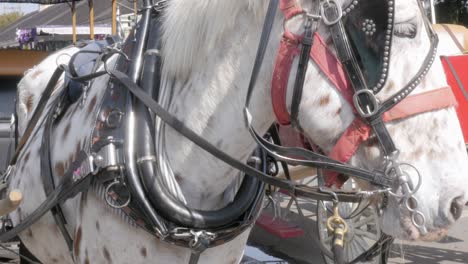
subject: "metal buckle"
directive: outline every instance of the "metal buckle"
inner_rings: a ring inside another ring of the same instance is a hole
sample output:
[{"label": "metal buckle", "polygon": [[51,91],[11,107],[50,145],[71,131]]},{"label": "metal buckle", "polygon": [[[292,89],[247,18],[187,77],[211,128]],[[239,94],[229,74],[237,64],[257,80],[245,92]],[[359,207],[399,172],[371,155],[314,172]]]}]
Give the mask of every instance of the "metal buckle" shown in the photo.
[{"label": "metal buckle", "polygon": [[172,237],[176,239],[180,239],[187,240],[188,238],[188,246],[193,250],[199,247],[202,243],[209,242],[213,240],[217,237],[216,233],[211,232],[204,230],[196,230],[180,227],[176,228],[175,228],[170,232]]},{"label": "metal buckle", "polygon": [[[362,117],[366,118],[374,116],[378,112],[379,108],[379,104],[377,99],[373,93],[373,92],[367,89],[363,89],[356,92],[353,97],[353,102],[355,107],[357,111]],[[366,105],[366,110],[362,109],[359,98],[362,95],[367,95],[372,105]]]},{"label": "metal buckle", "polygon": [[[343,12],[341,7],[337,2],[336,0],[326,0],[321,3],[320,9],[320,13],[324,23],[329,26],[331,26],[337,23],[341,20],[343,16]],[[327,17],[326,11],[331,8],[336,8],[337,14],[338,12],[337,17],[333,18],[334,17]]]}]

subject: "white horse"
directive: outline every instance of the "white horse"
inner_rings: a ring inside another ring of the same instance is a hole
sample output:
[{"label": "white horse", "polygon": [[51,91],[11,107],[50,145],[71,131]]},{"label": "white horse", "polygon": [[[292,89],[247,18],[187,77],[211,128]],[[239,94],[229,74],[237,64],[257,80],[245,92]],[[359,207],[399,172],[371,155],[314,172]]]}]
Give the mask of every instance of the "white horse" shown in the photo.
[{"label": "white horse", "polygon": [[[189,1],[185,0],[171,0],[167,8],[163,20],[163,87],[172,87],[174,96],[168,109],[195,131],[234,157],[245,161],[256,146],[244,124],[243,112],[244,100],[268,2],[264,0]],[[417,196],[420,202],[419,209],[426,215],[428,234],[422,236],[400,209],[400,205],[393,202],[388,205],[382,217],[384,232],[402,239],[439,239],[457,219],[467,198],[468,184],[464,175],[468,168],[468,159],[459,124],[453,107],[417,115],[388,125],[391,136],[401,151],[401,159],[416,166],[422,174],[423,181]],[[24,245],[44,263],[188,263],[191,251],[159,240],[141,229],[131,226],[91,190],[65,203],[63,209],[74,244],[72,257],[60,232],[49,213],[20,235]],[[204,210],[220,208],[226,204],[225,194],[230,192],[234,183],[238,178],[238,172],[200,149],[168,127],[165,138],[168,158],[174,169],[183,194],[189,206]],[[329,151],[354,118],[352,107],[325,77],[313,62],[309,62],[300,111],[299,120],[306,135],[325,151]],[[378,98],[382,100],[397,92],[413,77],[428,52],[430,44],[416,0],[395,0],[396,7],[395,28],[398,32],[393,41],[388,82]],[[56,126],[52,137],[54,141],[51,148],[54,176],[57,182],[88,138],[92,123],[86,114],[96,107],[99,89],[90,89],[82,107],[77,104],[67,111],[74,112]],[[11,188],[21,189],[25,195],[22,206],[10,216],[16,225],[45,199],[39,169],[41,137],[37,135],[21,155],[12,179]],[[251,104],[251,112],[257,121],[256,128],[263,134],[275,120],[271,105],[270,86],[275,58],[283,30],[283,16],[277,13],[270,43]],[[52,55],[26,74],[19,86],[19,101],[18,105],[20,128],[22,133],[56,65],[56,60],[63,53],[74,54],[77,48],[68,48]],[[206,251],[201,256],[200,263],[239,263],[250,232],[246,231],[231,242]],[[361,146],[349,163],[368,169],[381,167],[382,155],[376,142],[372,140]],[[415,93],[447,86],[441,63],[437,60]],[[320,24],[319,32],[327,43],[331,43],[328,29]],[[301,30],[303,19],[299,17],[287,26]],[[299,0],[300,4],[306,9],[319,1]],[[351,1],[337,1],[346,6]],[[289,91],[288,102],[292,99]]]}]

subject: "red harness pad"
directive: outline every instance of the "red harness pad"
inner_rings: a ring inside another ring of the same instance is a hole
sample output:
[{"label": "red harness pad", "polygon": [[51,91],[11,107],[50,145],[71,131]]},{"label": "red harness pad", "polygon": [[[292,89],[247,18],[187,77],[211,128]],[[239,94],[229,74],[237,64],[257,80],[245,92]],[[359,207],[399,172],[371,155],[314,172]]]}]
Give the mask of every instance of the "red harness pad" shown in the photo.
[{"label": "red harness pad", "polygon": [[[468,143],[468,73],[468,55],[460,55],[458,56],[452,56],[443,58],[442,61],[446,74],[448,84],[452,87],[453,92],[458,102],[458,106],[457,111],[461,126],[463,131],[465,143]],[[449,60],[455,72],[459,79],[458,82],[451,68],[445,59]]]}]

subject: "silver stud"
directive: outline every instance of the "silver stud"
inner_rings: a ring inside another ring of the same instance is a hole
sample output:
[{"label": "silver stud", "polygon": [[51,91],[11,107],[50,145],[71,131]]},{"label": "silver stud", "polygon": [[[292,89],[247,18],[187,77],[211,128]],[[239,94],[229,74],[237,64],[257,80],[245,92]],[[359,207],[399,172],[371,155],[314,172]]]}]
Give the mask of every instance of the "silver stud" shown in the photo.
[{"label": "silver stud", "polygon": [[363,22],[363,31],[364,31],[366,35],[370,36],[374,34],[376,31],[376,26],[375,22],[371,19],[365,19],[365,22]]}]

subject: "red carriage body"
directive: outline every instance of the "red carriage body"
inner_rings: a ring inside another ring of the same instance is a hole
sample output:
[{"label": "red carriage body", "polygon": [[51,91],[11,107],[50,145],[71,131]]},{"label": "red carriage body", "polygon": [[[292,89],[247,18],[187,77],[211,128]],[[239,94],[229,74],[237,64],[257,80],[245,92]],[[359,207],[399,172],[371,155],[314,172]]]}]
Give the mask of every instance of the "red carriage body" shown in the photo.
[{"label": "red carriage body", "polygon": [[442,57],[442,62],[445,70],[448,83],[451,87],[457,99],[458,103],[457,112],[460,122],[464,136],[465,143],[468,144],[468,80],[468,55],[458,55],[456,56]]}]

